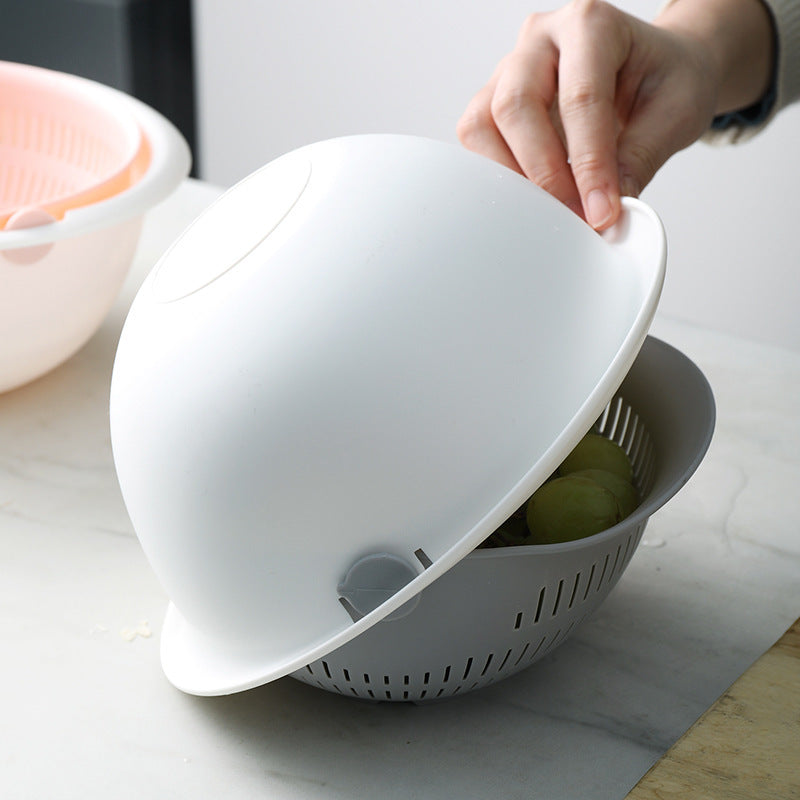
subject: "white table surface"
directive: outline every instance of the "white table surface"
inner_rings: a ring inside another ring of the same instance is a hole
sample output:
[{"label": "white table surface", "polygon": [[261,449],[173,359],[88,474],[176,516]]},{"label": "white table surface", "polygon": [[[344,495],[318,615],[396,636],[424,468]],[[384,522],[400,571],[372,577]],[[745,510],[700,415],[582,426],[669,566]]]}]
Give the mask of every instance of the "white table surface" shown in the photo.
[{"label": "white table surface", "polygon": [[159,633],[167,599],[142,555],[118,491],[109,443],[107,401],[115,344],[132,295],[165,246],[218,194],[214,188],[189,180],[148,219],[131,275],[117,304],[99,332],[72,360],[38,381],[0,397],[0,798],[13,798],[192,798],[576,798],[618,800],[692,723],[800,614],[800,355],[657,317],[651,332],[679,348],[701,366],[715,391],[718,415],[716,434],[708,455],[689,485],[652,519],[626,573],[600,610],[548,657],[518,675],[482,690],[434,705],[373,704],[334,695],[287,678],[245,693],[221,698],[195,698],[175,690],[161,674],[158,653]]}]

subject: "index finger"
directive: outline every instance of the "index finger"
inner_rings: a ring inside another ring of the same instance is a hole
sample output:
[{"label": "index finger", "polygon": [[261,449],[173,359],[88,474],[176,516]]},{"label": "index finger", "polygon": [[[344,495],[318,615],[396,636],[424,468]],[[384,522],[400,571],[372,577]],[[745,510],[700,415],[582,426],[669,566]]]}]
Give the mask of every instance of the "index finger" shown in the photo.
[{"label": "index finger", "polygon": [[496,125],[491,110],[492,103],[498,80],[504,69],[507,59],[504,59],[498,66],[488,82],[470,101],[457,124],[457,135],[461,143],[468,149],[492,159],[520,173],[524,172]]},{"label": "index finger", "polygon": [[526,41],[511,54],[497,83],[492,101],[492,116],[499,132],[525,175],[537,184],[580,213],[581,203],[568,161],[567,152],[551,115],[551,109],[556,96],[558,55],[552,42],[545,38]]},{"label": "index finger", "polygon": [[624,61],[619,44],[611,31],[606,32],[603,26],[595,23],[590,27],[582,19],[569,33],[569,42],[560,47],[559,74],[559,110],[567,144],[567,150],[571,168],[587,221],[594,227],[601,230],[616,221],[620,208],[620,196],[617,157],[617,143],[618,129],[615,103],[617,74]]}]

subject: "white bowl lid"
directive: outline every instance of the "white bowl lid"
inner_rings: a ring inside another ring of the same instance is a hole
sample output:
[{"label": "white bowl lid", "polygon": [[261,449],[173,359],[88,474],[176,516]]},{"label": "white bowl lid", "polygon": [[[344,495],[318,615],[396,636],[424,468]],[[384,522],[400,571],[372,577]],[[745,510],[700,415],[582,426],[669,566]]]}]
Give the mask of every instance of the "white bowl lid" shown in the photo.
[{"label": "white bowl lid", "polygon": [[460,147],[413,137],[370,134],[309,145],[272,162],[227,192],[182,234],[143,285],[131,309],[119,345],[111,391],[112,440],[120,484],[135,530],[171,601],[162,636],[162,665],[173,684],[194,694],[220,694],[245,689],[285,675],[323,656],[386,616],[407,613],[423,588],[470,552],[533,492],[595,420],[631,366],[655,312],[664,276],[666,246],[662,226],[653,211],[639,201],[625,200],[621,223],[602,237],[547,194],[519,175]]}]

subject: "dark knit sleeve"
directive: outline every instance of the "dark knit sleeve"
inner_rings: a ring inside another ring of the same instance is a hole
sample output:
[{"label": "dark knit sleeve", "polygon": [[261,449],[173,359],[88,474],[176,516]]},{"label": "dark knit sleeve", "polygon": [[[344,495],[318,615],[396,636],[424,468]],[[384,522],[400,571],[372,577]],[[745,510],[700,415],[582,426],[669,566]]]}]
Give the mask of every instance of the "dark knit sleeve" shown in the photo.
[{"label": "dark knit sleeve", "polygon": [[705,142],[726,144],[745,141],[763,129],[781,109],[800,99],[800,0],[761,0],[769,9],[773,18],[775,34],[775,61],[771,86],[763,98],[751,107],[718,116],[714,120],[710,130],[702,137]]}]

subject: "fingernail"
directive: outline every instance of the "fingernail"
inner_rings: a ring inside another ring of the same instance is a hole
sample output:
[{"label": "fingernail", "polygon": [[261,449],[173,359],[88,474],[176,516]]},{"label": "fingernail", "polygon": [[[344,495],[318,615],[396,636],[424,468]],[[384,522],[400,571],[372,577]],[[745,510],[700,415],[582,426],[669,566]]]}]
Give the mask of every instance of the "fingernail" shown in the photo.
[{"label": "fingernail", "polygon": [[609,221],[612,215],[612,208],[611,203],[606,193],[598,189],[594,189],[588,194],[586,211],[587,221],[596,229],[600,228]]}]

